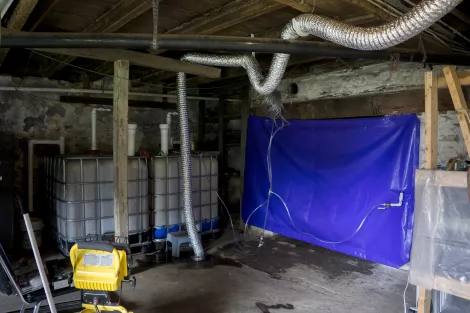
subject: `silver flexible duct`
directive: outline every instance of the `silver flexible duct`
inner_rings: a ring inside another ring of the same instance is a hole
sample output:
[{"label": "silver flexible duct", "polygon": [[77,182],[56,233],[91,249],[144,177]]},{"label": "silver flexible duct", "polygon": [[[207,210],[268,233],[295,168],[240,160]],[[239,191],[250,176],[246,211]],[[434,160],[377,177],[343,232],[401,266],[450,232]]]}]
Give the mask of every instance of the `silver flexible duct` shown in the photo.
[{"label": "silver flexible duct", "polygon": [[193,213],[192,200],[192,180],[191,157],[191,149],[189,132],[188,113],[186,91],[186,73],[178,73],[177,78],[177,96],[180,130],[180,157],[181,171],[183,183],[183,209],[188,235],[194,251],[194,260],[199,261],[205,260],[204,251],[196,226]]},{"label": "silver flexible duct", "polygon": [[[407,40],[417,35],[447,14],[463,0],[424,0],[408,12],[394,21],[378,27],[365,28],[348,25],[333,19],[312,14],[303,14],[290,21],[284,28],[281,34],[281,38],[286,40],[295,39],[301,36],[313,35],[343,46],[359,50],[379,50],[394,46]],[[273,94],[283,77],[290,55],[281,53],[275,54],[266,78],[262,74],[258,63],[252,55],[216,55],[196,53],[190,53],[183,56],[182,60],[189,62],[213,66],[230,67],[242,67],[246,69],[251,84],[258,93],[265,96],[271,95],[265,101],[273,107],[268,109],[274,114],[281,111],[281,107],[271,105],[278,102]],[[202,246],[195,227],[193,214],[191,206],[191,163],[189,143],[189,132],[187,119],[185,73],[178,73],[178,101],[181,136],[181,156],[183,168],[184,190],[185,205],[184,210],[188,231],[196,256],[204,257]]]},{"label": "silver flexible duct", "polygon": [[[394,46],[407,40],[417,35],[440,19],[458,5],[463,0],[424,0],[408,12],[394,21],[381,26],[368,28],[352,26],[333,19],[312,14],[303,14],[290,21],[284,28],[281,34],[282,39],[295,39],[301,36],[314,35],[340,45],[359,50],[379,50]],[[264,80],[258,64],[254,57],[250,55],[216,55],[196,53],[190,53],[183,56],[182,60],[206,65],[230,67],[242,67],[246,69],[251,85],[260,95],[267,95],[273,92],[279,84],[285,71],[289,58],[289,54],[275,54],[267,76]]]}]

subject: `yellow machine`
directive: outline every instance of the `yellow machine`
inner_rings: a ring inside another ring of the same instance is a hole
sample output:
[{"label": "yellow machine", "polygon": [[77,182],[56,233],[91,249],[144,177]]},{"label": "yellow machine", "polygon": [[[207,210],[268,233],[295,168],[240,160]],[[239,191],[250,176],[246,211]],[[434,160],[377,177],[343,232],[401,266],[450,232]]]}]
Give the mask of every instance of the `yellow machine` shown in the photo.
[{"label": "yellow machine", "polygon": [[130,313],[123,307],[119,305],[119,296],[116,300],[112,292],[117,291],[120,287],[123,281],[128,281],[135,287],[135,278],[128,280],[129,275],[128,258],[130,255],[130,251],[127,245],[111,242],[81,242],[74,245],[70,251],[70,258],[73,270],[73,281],[76,288],[81,290],[82,305],[84,309],[82,313],[118,312],[125,313]]}]

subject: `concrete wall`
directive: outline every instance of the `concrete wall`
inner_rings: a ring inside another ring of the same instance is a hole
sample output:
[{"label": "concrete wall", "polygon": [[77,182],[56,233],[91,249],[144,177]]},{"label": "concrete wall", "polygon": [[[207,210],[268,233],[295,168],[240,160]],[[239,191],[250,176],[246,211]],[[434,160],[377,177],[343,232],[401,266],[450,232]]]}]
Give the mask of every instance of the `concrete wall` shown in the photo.
[{"label": "concrete wall", "polygon": [[[15,159],[16,177],[16,187],[22,187],[24,179],[25,156],[27,140],[31,138],[40,139],[58,139],[60,135],[65,137],[66,153],[80,154],[87,153],[91,145],[91,111],[94,105],[60,103],[58,94],[42,93],[29,93],[14,91],[2,91],[0,95],[0,155],[9,155]],[[138,152],[148,152],[152,154],[160,153],[160,136],[159,123],[165,123],[167,111],[156,108],[135,108],[129,107],[129,123],[137,123],[138,127],[136,135],[136,148]],[[97,134],[97,143],[100,150],[105,153],[112,154],[112,141],[113,125],[111,112],[98,113]],[[0,77],[0,86],[17,86],[20,82],[22,87],[45,87],[58,88],[71,87],[67,83],[34,78],[29,78],[21,82],[10,77]],[[190,121],[193,130],[197,130],[197,108],[196,103],[190,102]],[[38,165],[41,161],[41,156],[56,152],[55,150],[45,151],[38,149],[37,154]],[[174,136],[179,137],[179,131],[174,131]],[[177,122],[172,125],[177,128]]]}]

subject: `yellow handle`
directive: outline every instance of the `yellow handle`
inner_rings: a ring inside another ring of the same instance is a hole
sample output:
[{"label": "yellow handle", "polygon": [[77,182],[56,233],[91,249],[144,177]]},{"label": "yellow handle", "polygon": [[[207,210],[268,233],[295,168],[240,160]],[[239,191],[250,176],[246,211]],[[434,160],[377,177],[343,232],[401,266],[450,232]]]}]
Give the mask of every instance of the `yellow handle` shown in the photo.
[{"label": "yellow handle", "polygon": [[75,271],[75,267],[77,260],[76,261],[77,257],[78,244],[74,244],[76,245],[73,245],[70,251],[70,259],[73,271]]}]

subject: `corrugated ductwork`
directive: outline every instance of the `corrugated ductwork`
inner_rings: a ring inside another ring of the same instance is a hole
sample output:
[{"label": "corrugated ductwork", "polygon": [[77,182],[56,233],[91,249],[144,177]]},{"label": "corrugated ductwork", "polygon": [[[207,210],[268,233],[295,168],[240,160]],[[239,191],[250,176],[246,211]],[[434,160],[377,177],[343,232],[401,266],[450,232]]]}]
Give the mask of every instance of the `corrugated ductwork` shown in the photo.
[{"label": "corrugated ductwork", "polygon": [[191,151],[188,112],[186,94],[186,77],[185,73],[178,73],[177,78],[178,91],[177,96],[180,130],[180,157],[183,186],[183,211],[187,230],[194,252],[194,258],[196,261],[200,261],[204,260],[204,252],[200,237],[195,222],[192,204],[192,181],[191,158]]},{"label": "corrugated ductwork", "polygon": [[[295,18],[285,26],[281,35],[281,39],[295,39],[301,36],[313,35],[349,48],[361,50],[379,50],[394,46],[407,40],[417,35],[441,18],[459,4],[463,0],[425,0],[401,17],[394,21],[378,27],[366,28],[352,26],[333,19],[312,14],[303,14]],[[231,67],[244,67],[247,71],[251,84],[256,91],[263,95],[269,94],[275,90],[281,80],[288,62],[289,54],[275,54],[267,76],[264,80],[258,64],[252,55],[237,55],[233,56],[190,53],[183,56],[183,60],[207,65]]]}]

